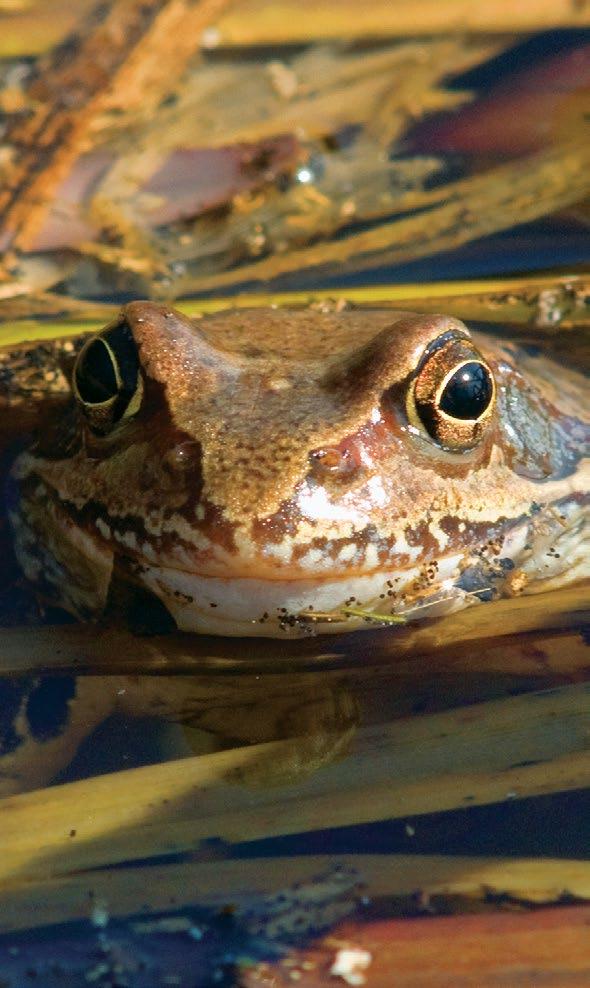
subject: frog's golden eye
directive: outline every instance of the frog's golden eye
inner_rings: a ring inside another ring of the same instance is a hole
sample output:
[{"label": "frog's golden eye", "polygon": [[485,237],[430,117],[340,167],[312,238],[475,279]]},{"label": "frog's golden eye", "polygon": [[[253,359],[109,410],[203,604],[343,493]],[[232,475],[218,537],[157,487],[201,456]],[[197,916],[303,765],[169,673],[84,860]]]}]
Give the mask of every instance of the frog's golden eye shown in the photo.
[{"label": "frog's golden eye", "polygon": [[410,421],[425,430],[434,441],[443,448],[457,452],[469,450],[479,442],[492,415],[495,395],[495,384],[491,369],[468,338],[452,338],[444,340],[430,348],[423,358],[408,394],[407,408]]},{"label": "frog's golden eye", "polygon": [[136,345],[129,327],[124,323],[120,323],[88,341],[78,355],[73,374],[73,390],[92,429],[99,434],[105,434],[120,420],[136,413],[140,407],[143,388]]}]

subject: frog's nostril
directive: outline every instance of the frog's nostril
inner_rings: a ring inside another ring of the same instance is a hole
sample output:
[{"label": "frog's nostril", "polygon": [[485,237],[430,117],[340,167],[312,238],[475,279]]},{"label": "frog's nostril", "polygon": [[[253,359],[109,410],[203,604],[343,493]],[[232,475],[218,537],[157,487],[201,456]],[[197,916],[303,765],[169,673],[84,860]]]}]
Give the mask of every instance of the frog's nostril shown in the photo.
[{"label": "frog's nostril", "polygon": [[183,491],[188,495],[191,491],[191,498],[200,494],[202,487],[202,474],[201,445],[196,441],[184,441],[164,450],[156,450],[153,455],[147,457],[141,465],[139,474],[142,490],[153,492],[157,491],[166,494],[174,492],[179,496]]},{"label": "frog's nostril", "polygon": [[349,474],[356,469],[358,465],[352,452],[349,448],[326,447],[315,451],[311,455],[311,462],[315,473],[321,476],[341,477]]},{"label": "frog's nostril", "polygon": [[200,446],[198,442],[194,441],[186,441],[175,445],[166,453],[163,459],[163,464],[165,468],[175,471],[185,471],[193,467],[200,460]]}]

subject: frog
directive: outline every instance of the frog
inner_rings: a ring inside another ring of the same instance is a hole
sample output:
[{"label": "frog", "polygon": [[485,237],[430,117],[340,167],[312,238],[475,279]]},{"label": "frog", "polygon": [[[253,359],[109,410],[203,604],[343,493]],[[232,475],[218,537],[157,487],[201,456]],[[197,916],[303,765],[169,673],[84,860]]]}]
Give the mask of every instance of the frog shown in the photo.
[{"label": "frog", "polygon": [[[434,618],[497,598],[549,591],[589,577],[588,524],[590,497],[590,403],[586,376],[540,349],[467,325],[453,316],[379,308],[325,307],[230,309],[191,319],[164,303],[133,300],[98,334],[43,351],[54,369],[20,394],[17,381],[4,377],[5,404],[22,407],[34,422],[34,438],[12,463],[6,494],[16,556],[24,574],[40,595],[80,620],[102,620],[122,595],[171,630],[212,635],[293,638]],[[39,353],[32,344],[23,367],[39,368]],[[64,357],[73,365],[64,384]]]}]

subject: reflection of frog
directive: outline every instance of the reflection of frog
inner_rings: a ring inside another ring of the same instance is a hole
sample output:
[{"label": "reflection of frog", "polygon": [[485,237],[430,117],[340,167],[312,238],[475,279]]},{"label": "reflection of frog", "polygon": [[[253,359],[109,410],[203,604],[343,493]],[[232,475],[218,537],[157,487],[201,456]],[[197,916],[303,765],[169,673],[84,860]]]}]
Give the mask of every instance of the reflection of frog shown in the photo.
[{"label": "reflection of frog", "polygon": [[[81,744],[91,735],[90,769],[105,772],[104,761],[109,768],[129,768],[128,749],[139,755],[139,762],[201,754],[224,748],[292,738],[280,760],[275,753],[269,758],[263,745],[259,762],[254,760],[238,781],[250,786],[288,783],[315,771],[343,750],[354,733],[358,718],[357,700],[342,681],[317,674],[305,676],[286,674],[274,677],[148,676],[49,676],[0,679],[0,796],[45,785],[70,765]],[[73,778],[87,770],[85,755],[68,773]],[[118,739],[113,745],[112,733],[118,731],[113,715],[119,718]],[[131,718],[150,718],[133,728]],[[143,739],[138,753],[137,732]]]},{"label": "reflection of frog", "polygon": [[313,629],[336,631],[365,625],[359,610],[377,615],[437,613],[488,597],[547,589],[580,578],[590,570],[583,540],[590,496],[587,454],[590,416],[585,378],[541,356],[469,332],[454,318],[371,310],[334,312],[267,310],[230,311],[192,322],[164,306],[145,302],[126,305],[120,318],[86,344],[78,356],[73,378],[74,396],[49,415],[35,445],[15,460],[10,487],[10,511],[18,558],[27,576],[48,596],[81,618],[100,615],[123,584],[150,601],[172,628],[233,635],[297,635]]}]

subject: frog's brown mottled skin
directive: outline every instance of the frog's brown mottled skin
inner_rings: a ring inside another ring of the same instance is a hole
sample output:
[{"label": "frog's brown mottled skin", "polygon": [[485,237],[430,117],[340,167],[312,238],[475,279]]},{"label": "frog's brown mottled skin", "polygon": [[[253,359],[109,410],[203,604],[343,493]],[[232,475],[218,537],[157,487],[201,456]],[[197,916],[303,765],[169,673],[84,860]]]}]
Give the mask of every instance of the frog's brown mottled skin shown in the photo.
[{"label": "frog's brown mottled skin", "polygon": [[192,322],[166,306],[139,301],[125,307],[120,318],[130,328],[138,350],[144,392],[138,410],[103,436],[93,434],[78,403],[67,402],[55,425],[41,430],[37,444],[18,458],[13,469],[12,519],[18,556],[27,575],[67,608],[82,617],[99,616],[108,604],[115,579],[155,594],[181,629],[218,633],[276,635],[351,629],[365,621],[342,613],[348,602],[378,615],[426,616],[493,596],[546,589],[587,576],[590,414],[587,384],[582,375],[484,335],[471,336],[495,378],[496,401],[472,448],[451,451],[438,446],[407,410],[420,364],[440,338],[469,339],[467,327],[453,318],[378,310],[329,312],[264,309],[229,311]]}]

